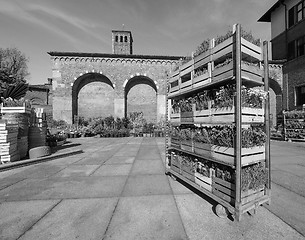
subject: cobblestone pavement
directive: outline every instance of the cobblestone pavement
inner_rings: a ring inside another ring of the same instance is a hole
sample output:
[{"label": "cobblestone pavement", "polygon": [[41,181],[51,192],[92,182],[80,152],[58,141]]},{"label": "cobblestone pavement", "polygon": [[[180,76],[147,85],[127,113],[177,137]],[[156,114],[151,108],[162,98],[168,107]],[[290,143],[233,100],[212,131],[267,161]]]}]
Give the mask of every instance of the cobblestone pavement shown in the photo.
[{"label": "cobblestone pavement", "polygon": [[83,149],[83,153],[20,167],[0,172],[0,239],[66,239],[131,239],[163,239],[167,240],[192,239],[304,239],[304,211],[305,207],[304,198],[304,158],[305,152],[304,147],[293,145],[289,147],[276,142],[272,143],[273,183],[272,203],[268,208],[260,207],[256,215],[252,216],[245,213],[240,223],[229,218],[218,218],[214,211],[215,202],[203,195],[198,194],[178,181],[174,181],[164,174],[164,138],[120,138],[116,139],[106,138],[80,138],[71,140],[72,142],[59,151]]}]

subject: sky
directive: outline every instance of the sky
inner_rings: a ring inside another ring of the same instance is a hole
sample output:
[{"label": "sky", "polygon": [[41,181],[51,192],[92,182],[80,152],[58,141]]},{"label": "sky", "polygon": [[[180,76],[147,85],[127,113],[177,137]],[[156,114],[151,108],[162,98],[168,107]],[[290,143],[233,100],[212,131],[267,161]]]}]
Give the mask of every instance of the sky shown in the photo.
[{"label": "sky", "polygon": [[47,52],[54,51],[96,53],[111,53],[111,30],[123,30],[131,31],[133,36],[133,53],[143,55],[189,56],[203,40],[225,34],[236,23],[240,23],[244,29],[251,31],[255,37],[270,41],[271,29],[270,23],[262,23],[256,22],[277,0],[0,0],[0,48],[17,47],[29,60],[28,67],[30,75],[26,81],[31,84],[45,84],[48,78],[52,77],[52,69],[51,60]]}]

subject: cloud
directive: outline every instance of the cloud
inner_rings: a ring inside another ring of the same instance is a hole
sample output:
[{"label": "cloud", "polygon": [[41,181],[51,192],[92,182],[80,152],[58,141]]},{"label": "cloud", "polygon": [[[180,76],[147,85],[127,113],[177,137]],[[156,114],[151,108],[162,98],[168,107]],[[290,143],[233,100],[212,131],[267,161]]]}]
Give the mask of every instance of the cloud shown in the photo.
[{"label": "cloud", "polygon": [[99,23],[98,26],[95,22],[91,21],[82,19],[84,18],[76,17],[74,16],[65,11],[61,10],[60,9],[48,6],[45,6],[41,4],[31,4],[28,6],[28,10],[34,14],[36,13],[34,12],[40,12],[46,16],[48,16],[54,19],[57,19],[62,21],[80,30],[84,33],[89,35],[101,41],[106,44],[110,43],[105,38],[101,37],[101,35],[95,33],[95,28],[100,27],[104,28],[104,29],[108,27],[107,25]]},{"label": "cloud", "polygon": [[14,1],[5,1],[3,7],[0,8],[0,13],[1,13],[7,16],[18,20],[22,22],[28,22],[28,23],[37,25],[58,35],[64,38],[74,45],[77,46],[78,42],[75,38],[55,26],[52,25],[36,17],[32,14],[28,13],[29,12],[25,10],[23,6]]},{"label": "cloud", "polygon": [[109,26],[94,23],[93,21],[86,21],[69,13],[54,7],[50,7],[46,5],[43,5],[43,1],[40,1],[39,4],[31,2],[31,0],[28,0],[27,2],[10,1],[0,0],[1,4],[0,13],[4,14],[9,17],[19,20],[19,21],[37,25],[44,29],[65,39],[77,49],[84,44],[81,39],[75,38],[75,31],[68,31],[61,26],[64,24],[56,24],[56,21],[60,21],[67,24],[81,32],[86,36],[91,36],[109,46],[109,40],[96,33],[96,28],[105,28]]}]

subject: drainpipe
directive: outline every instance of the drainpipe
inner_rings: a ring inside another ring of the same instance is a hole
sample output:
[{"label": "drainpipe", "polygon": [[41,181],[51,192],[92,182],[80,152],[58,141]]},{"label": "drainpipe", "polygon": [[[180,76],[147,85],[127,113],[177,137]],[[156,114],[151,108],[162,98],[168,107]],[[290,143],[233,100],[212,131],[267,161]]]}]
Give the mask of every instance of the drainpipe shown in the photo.
[{"label": "drainpipe", "polygon": [[[287,6],[284,2],[286,1],[284,0],[280,0],[280,3],[284,6],[285,10],[285,49],[286,61],[288,61],[288,32],[287,34],[288,30],[287,15]],[[286,107],[283,108],[287,110],[288,110],[289,107],[288,102],[288,79],[286,79]]]},{"label": "drainpipe", "polygon": [[285,10],[285,48],[286,56],[286,60],[288,60],[288,36],[287,32],[288,28],[287,23],[287,5],[283,2],[286,0],[280,0],[280,3],[284,6]]}]

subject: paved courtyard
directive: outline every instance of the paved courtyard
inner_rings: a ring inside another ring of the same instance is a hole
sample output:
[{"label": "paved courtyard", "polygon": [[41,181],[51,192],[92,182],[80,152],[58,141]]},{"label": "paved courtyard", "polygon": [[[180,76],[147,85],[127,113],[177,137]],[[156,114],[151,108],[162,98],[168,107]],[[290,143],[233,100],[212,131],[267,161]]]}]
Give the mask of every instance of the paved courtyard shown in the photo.
[{"label": "paved courtyard", "polygon": [[116,239],[120,240],[151,239],[177,240],[182,239],[253,239],[305,239],[305,146],[300,144],[278,143],[273,143],[271,151],[273,175],[272,198],[271,206],[259,208],[256,215],[252,216],[247,214],[243,215],[242,221],[238,222],[228,218],[218,218],[215,213],[215,202],[165,175],[164,170],[164,138],[120,138],[116,139],[106,138],[79,138],[66,145],[61,151],[82,149],[83,153],[64,157],[0,172],[0,239],[26,239],[30,240],[43,239]]}]

